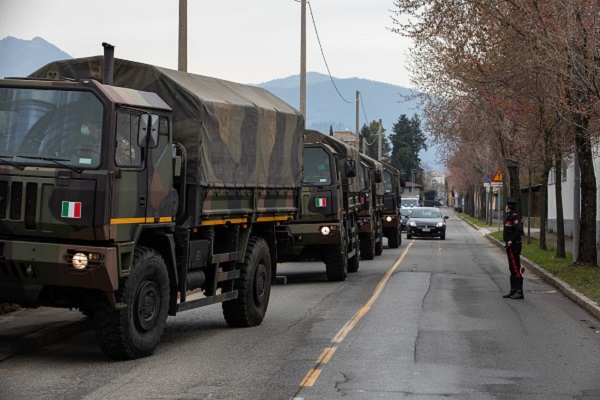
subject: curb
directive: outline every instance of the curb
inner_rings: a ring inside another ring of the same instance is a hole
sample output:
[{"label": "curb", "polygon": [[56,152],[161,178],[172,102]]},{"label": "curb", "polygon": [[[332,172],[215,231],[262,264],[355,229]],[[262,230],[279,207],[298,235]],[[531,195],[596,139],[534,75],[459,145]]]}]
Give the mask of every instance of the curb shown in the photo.
[{"label": "curb", "polygon": [[[555,276],[551,273],[539,265],[525,257],[521,256],[521,260],[527,269],[543,280],[557,289],[568,298],[583,308],[595,317],[595,318],[600,319],[600,306],[595,302],[588,298],[584,295],[577,291],[568,284]],[[504,248],[504,244],[487,233],[485,237],[500,248]],[[458,216],[460,218],[471,226],[480,231],[480,228],[463,218]]]},{"label": "curb", "polygon": [[0,362],[17,355],[29,352],[44,346],[83,332],[92,328],[91,320],[83,316],[81,320],[61,322],[46,327],[38,331],[5,344],[0,346]]}]

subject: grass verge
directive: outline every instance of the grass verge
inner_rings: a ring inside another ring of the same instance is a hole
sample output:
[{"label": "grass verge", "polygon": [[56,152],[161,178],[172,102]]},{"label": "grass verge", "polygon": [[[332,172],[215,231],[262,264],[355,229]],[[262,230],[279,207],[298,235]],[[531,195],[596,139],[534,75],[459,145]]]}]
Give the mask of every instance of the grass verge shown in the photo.
[{"label": "grass verge", "polygon": [[[568,253],[565,259],[555,257],[556,251],[555,246],[547,245],[548,250],[543,250],[539,248],[539,240],[531,238],[531,243],[527,244],[525,240],[523,241],[522,256],[534,262],[560,279],[567,283],[576,290],[600,305],[600,268],[596,267],[580,265],[574,265],[572,261],[572,254]],[[502,231],[491,232],[490,235],[498,240],[502,240]]]}]

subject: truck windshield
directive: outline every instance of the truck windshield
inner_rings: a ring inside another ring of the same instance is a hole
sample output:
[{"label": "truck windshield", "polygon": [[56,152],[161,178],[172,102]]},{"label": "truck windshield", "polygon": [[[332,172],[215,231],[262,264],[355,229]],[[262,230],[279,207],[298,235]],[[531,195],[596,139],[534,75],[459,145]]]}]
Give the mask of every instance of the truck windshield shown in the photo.
[{"label": "truck windshield", "polygon": [[331,175],[330,160],[328,153],[321,148],[304,148],[304,175],[303,186],[326,185],[330,185],[332,181]]},{"label": "truck windshield", "polygon": [[384,171],[384,187],[385,193],[392,193],[393,191],[392,177],[390,173],[388,171]]},{"label": "truck windshield", "polygon": [[37,88],[0,88],[0,156],[3,160],[21,165],[57,165],[56,160],[66,167],[77,170],[98,167],[100,162],[102,127],[103,107],[101,103],[91,92],[41,89]]}]

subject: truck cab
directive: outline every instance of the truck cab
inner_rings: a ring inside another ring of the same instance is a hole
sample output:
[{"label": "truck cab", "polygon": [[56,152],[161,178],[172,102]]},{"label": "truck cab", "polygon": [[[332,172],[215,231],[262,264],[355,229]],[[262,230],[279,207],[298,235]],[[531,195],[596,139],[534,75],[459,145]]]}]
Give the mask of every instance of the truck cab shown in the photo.
[{"label": "truck cab", "polygon": [[298,207],[299,211],[298,218],[278,227],[278,262],[310,260],[319,260],[325,262],[328,279],[332,281],[345,281],[348,272],[356,272],[358,268],[358,259],[357,212],[360,206],[357,187],[356,164],[358,153],[344,144],[317,131],[306,131],[304,142],[304,173]]}]

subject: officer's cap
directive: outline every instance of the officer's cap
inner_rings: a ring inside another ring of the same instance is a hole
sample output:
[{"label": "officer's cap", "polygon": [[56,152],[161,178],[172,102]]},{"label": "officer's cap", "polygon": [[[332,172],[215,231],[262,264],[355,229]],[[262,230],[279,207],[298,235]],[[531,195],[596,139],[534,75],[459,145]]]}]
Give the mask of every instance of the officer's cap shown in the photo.
[{"label": "officer's cap", "polygon": [[517,203],[517,202],[514,198],[510,197],[507,197],[505,201],[506,204],[512,205],[516,205]]}]

